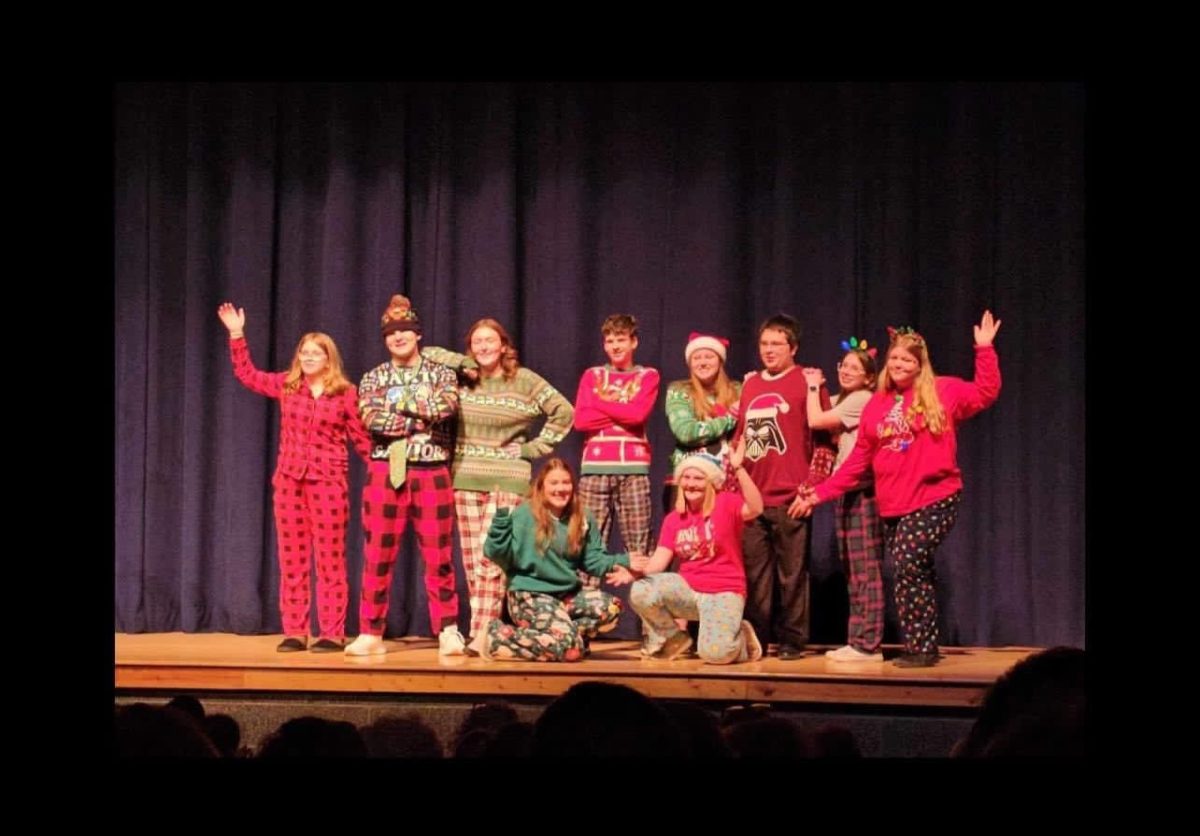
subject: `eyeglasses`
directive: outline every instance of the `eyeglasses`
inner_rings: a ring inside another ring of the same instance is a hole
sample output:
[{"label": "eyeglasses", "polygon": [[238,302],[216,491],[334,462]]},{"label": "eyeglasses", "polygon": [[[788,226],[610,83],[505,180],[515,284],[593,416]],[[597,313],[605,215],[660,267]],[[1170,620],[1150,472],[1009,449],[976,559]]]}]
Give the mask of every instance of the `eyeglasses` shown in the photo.
[{"label": "eyeglasses", "polygon": [[865,371],[860,367],[853,364],[842,362],[837,363],[837,370],[849,373],[865,374]]}]

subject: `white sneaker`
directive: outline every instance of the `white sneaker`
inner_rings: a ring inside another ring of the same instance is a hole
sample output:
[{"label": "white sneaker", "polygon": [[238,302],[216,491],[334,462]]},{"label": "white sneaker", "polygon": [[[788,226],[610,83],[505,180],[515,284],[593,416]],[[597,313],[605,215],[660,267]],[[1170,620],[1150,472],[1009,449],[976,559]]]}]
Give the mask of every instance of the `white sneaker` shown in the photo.
[{"label": "white sneaker", "polygon": [[356,656],[382,655],[387,653],[387,647],[381,637],[361,633],[356,639],[344,648],[345,655]]},{"label": "white sneaker", "polygon": [[883,662],[883,655],[881,652],[869,653],[857,649],[851,646],[847,645],[834,650],[828,651],[825,654],[826,658],[832,661],[845,662]]},{"label": "white sneaker", "polygon": [[439,635],[439,647],[438,652],[439,656],[444,656],[465,655],[466,642],[456,625],[448,625],[443,629]]},{"label": "white sneaker", "polygon": [[751,624],[747,620],[743,620],[741,627],[749,657],[746,661],[751,662],[760,660],[763,656],[763,648]]}]

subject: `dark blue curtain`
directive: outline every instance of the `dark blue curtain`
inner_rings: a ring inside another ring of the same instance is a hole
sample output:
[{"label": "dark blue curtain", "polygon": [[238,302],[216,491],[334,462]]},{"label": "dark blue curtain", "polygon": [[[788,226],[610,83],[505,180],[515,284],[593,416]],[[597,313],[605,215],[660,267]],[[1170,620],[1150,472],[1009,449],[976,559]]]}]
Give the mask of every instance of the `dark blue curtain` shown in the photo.
[{"label": "dark blue curtain", "polygon": [[[756,325],[779,310],[798,316],[805,328],[797,360],[833,372],[841,339],[853,334],[882,344],[887,324],[912,324],[926,335],[938,373],[972,376],[972,326],[987,306],[1005,321],[997,342],[1005,385],[997,405],[961,427],[959,455],[966,483],[960,521],[938,556],[944,644],[1085,645],[1084,178],[1086,89],[1080,84],[654,84],[121,84],[114,89],[115,389],[115,618],[117,631],[279,631],[270,481],[277,446],[278,407],[235,382],[216,307],[227,299],[247,308],[247,337],[259,368],[285,369],[301,333],[322,329],[337,340],[352,380],[387,357],[376,323],[392,292],[408,294],[426,324],[425,343],[460,348],[466,328],[481,315],[495,316],[513,332],[524,362],[572,398],[582,369],[603,359],[598,325],[609,312],[633,312],[641,322],[639,361],[660,368],[664,381],[686,376],[682,350],[691,329],[730,337],[729,370],[738,375],[757,366]],[[844,639],[846,598],[827,507],[815,516],[814,641]],[[411,534],[406,537],[389,614],[389,635],[428,633],[419,560]],[[362,530],[355,518],[349,531],[350,633],[356,632]],[[661,407],[651,425],[655,506],[671,439]],[[352,517],[364,466],[352,455]],[[572,433],[561,452],[578,462],[580,438]],[[629,614],[617,635],[635,635]]]}]

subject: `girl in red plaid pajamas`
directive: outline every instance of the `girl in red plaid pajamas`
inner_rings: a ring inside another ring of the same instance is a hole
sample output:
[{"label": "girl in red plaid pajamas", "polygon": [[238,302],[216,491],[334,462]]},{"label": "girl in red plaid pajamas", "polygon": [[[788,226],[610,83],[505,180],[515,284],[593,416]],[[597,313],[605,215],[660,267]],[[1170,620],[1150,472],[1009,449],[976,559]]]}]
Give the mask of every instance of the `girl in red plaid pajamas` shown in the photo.
[{"label": "girl in red plaid pajamas", "polygon": [[218,316],[228,330],[235,376],[250,390],[280,400],[281,422],[277,467],[272,480],[280,569],[280,607],[285,637],[276,649],[283,652],[304,650],[308,645],[312,551],[316,553],[319,638],[310,648],[314,653],[342,650],[348,591],[345,562],[345,535],[348,518],[347,440],[366,460],[371,442],[358,414],[356,389],[343,374],[340,355],[334,341],[324,333],[312,332],[302,336],[288,372],[266,373],[254,368],[244,335],[245,311],[226,302],[218,307]]},{"label": "girl in red plaid pajamas", "polygon": [[[881,647],[883,636],[884,599],[882,575],[883,538],[872,476],[866,472],[857,487],[841,497],[836,510],[835,521],[839,554],[846,572],[849,594],[848,640],[846,646],[826,652],[826,657],[837,662],[883,662]],[[856,444],[861,411],[870,400],[877,381],[875,358],[877,350],[853,337],[841,344],[845,352],[837,367],[840,393],[832,398],[833,407],[827,411],[821,409],[818,390],[826,381],[821,369],[805,368],[803,373],[808,383],[807,405],[810,427],[838,432],[838,450],[833,471],[842,465]]]},{"label": "girl in red plaid pajamas", "polygon": [[877,392],[863,409],[857,443],[842,468],[814,488],[802,486],[789,512],[806,513],[817,503],[837,498],[856,488],[868,468],[872,468],[886,543],[895,563],[895,593],[905,652],[893,663],[900,667],[929,667],[939,661],[934,553],[954,525],[962,494],[962,477],[956,461],[956,425],[996,402],[1002,382],[993,342],[1001,323],[987,310],[975,328],[975,372],[973,381],[933,374],[925,339],[911,328],[889,329],[890,345]]},{"label": "girl in red plaid pajamas", "polygon": [[373,440],[363,493],[364,556],[359,614],[360,634],[345,650],[347,656],[370,656],[388,653],[383,638],[396,559],[404,532],[411,518],[425,566],[424,578],[430,626],[437,635],[439,656],[462,655],[466,643],[458,628],[458,597],[451,550],[453,496],[448,465],[452,451],[453,417],[458,408],[456,377],[448,367],[424,359],[417,348],[423,333],[422,323],[405,295],[394,294],[381,318],[381,333],[391,359],[363,374],[359,387],[359,413]]}]

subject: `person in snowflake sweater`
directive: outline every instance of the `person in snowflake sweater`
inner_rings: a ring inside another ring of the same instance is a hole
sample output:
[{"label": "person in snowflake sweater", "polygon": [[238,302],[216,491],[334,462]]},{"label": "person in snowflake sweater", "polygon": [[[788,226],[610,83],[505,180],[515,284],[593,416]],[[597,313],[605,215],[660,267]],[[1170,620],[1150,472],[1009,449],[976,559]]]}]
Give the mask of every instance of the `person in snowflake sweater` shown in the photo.
[{"label": "person in snowflake sweater", "polygon": [[669,513],[675,502],[675,485],[674,470],[683,459],[696,452],[704,451],[717,457],[727,474],[722,489],[737,490],[737,481],[729,465],[730,443],[736,428],[742,382],[730,380],[725,368],[728,339],[692,331],[685,348],[685,359],[690,373],[688,379],[673,381],[668,385],[665,397],[665,410],[676,444],[670,455],[670,471],[663,490],[663,511]]},{"label": "person in snowflake sweater", "polygon": [[[649,473],[651,452],[646,433],[646,425],[657,398],[661,377],[656,369],[635,365],[634,354],[638,346],[637,321],[632,315],[617,314],[607,317],[601,327],[608,364],[589,368],[581,377],[575,404],[574,427],[585,434],[579,491],[584,506],[596,519],[602,541],[607,544],[614,513],[619,522],[623,541],[631,552],[645,553],[649,552],[651,512]],[[590,576],[584,580],[590,587],[598,586],[598,578]]]}]

